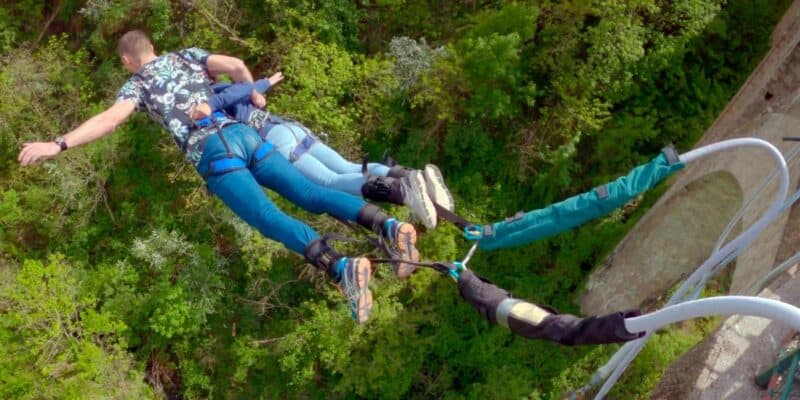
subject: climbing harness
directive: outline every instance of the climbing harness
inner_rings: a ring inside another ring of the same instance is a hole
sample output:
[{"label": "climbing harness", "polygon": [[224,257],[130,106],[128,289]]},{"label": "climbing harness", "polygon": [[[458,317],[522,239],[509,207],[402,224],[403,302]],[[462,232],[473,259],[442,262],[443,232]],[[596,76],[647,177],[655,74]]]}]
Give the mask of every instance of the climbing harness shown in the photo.
[{"label": "climbing harness", "polygon": [[[311,149],[311,147],[319,141],[317,137],[310,132],[304,128],[306,134],[303,139],[298,142],[291,153],[289,161],[293,163],[298,160]],[[296,139],[298,137],[294,130],[292,126],[294,124],[286,124],[287,128],[294,134]]]}]

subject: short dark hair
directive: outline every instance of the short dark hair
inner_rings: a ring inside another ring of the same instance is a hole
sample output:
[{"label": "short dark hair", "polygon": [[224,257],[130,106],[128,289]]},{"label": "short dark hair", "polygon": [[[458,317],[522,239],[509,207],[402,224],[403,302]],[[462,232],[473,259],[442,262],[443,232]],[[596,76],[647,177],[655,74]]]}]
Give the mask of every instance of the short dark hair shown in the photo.
[{"label": "short dark hair", "polygon": [[117,49],[120,56],[125,55],[134,56],[138,56],[149,50],[152,43],[146,33],[140,30],[133,30],[124,34],[119,40]]}]

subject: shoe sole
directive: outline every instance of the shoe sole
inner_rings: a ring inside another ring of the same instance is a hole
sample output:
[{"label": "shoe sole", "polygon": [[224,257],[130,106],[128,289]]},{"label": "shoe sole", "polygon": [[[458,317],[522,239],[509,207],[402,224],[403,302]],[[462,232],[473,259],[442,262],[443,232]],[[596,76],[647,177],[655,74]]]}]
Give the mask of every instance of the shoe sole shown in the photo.
[{"label": "shoe sole", "polygon": [[425,177],[418,171],[413,171],[407,177],[406,181],[409,186],[407,195],[412,197],[406,199],[406,204],[421,221],[426,228],[434,228],[437,223],[437,213],[433,202],[428,192]]},{"label": "shoe sole", "polygon": [[[415,246],[417,239],[417,233],[413,225],[404,222],[399,228],[395,243],[400,251],[401,259],[407,261],[418,262],[420,255]],[[416,269],[415,265],[402,262],[398,262],[395,273],[399,279],[407,279]]]},{"label": "shoe sole", "polygon": [[353,268],[356,278],[355,280],[358,287],[362,294],[359,298],[357,303],[357,307],[355,311],[355,315],[357,323],[362,324],[368,320],[373,303],[373,299],[371,291],[369,289],[369,283],[371,279],[371,264],[369,260],[365,258],[359,258],[352,260],[355,264]]},{"label": "shoe sole", "polygon": [[424,171],[425,180],[428,185],[428,193],[435,203],[450,211],[454,211],[454,200],[452,195],[446,185],[442,174],[440,170],[436,165],[430,164],[425,166]]}]

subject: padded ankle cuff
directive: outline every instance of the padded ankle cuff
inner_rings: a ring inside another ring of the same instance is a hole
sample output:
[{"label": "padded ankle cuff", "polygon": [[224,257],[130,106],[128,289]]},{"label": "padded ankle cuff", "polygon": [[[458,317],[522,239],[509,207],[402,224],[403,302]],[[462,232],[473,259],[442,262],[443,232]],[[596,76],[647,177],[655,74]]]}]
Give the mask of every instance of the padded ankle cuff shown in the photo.
[{"label": "padded ankle cuff", "polygon": [[330,247],[326,242],[325,237],[319,238],[309,243],[304,252],[304,256],[307,261],[319,269],[327,272],[328,275],[335,280],[339,277],[335,270],[336,262],[343,257]]},{"label": "padded ankle cuff", "polygon": [[399,165],[395,165],[390,168],[388,173],[387,176],[393,178],[400,178],[404,177],[408,175],[409,171],[412,171],[412,169]]},{"label": "padded ankle cuff", "polygon": [[388,177],[369,175],[366,182],[362,186],[361,190],[362,196],[366,199],[390,203],[400,205],[404,205],[404,193],[402,183],[399,179]]},{"label": "padded ankle cuff", "polygon": [[359,212],[356,218],[356,222],[362,226],[367,228],[379,234],[383,232],[383,224],[389,217],[382,209],[372,204],[366,204]]}]

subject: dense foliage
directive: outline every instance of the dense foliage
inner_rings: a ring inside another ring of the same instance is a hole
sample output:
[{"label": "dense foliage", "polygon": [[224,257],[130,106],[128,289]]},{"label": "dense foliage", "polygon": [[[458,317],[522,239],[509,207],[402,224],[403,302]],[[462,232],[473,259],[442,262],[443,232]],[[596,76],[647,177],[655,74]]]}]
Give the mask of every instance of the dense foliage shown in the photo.
[{"label": "dense foliage", "polygon": [[[577,193],[623,173],[671,142],[686,150],[699,138],[768,48],[768,36],[789,0],[602,0],[580,1],[270,0],[233,2],[228,0],[42,1],[0,1],[0,296],[0,398],[407,398],[556,398],[567,389],[580,387],[615,347],[573,348],[515,338],[506,330],[490,326],[461,301],[451,281],[424,270],[403,283],[381,268],[373,287],[377,302],[370,323],[360,328],[351,321],[338,291],[295,255],[256,234],[211,197],[159,127],[140,114],[111,136],[36,167],[21,168],[15,160],[21,143],[62,134],[109,105],[126,76],[115,53],[116,38],[131,27],[149,30],[160,51],[192,46],[242,57],[259,77],[282,70],[289,78],[267,98],[270,109],[301,120],[350,157],[391,155],[410,167],[437,162],[456,196],[459,213],[477,221],[491,221]],[[604,220],[520,249],[478,254],[470,266],[519,296],[578,314],[574,300],[591,268],[609,251],[655,198],[656,193]],[[644,398],[664,366],[703,334],[660,334],[613,395],[620,398]],[[426,259],[449,260],[461,258],[468,247],[453,227],[444,226],[422,234],[421,249]],[[278,198],[280,205],[325,232],[345,229],[328,217],[305,214]]]}]

